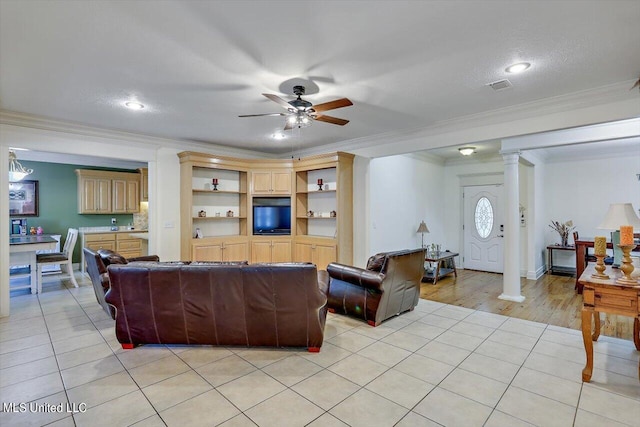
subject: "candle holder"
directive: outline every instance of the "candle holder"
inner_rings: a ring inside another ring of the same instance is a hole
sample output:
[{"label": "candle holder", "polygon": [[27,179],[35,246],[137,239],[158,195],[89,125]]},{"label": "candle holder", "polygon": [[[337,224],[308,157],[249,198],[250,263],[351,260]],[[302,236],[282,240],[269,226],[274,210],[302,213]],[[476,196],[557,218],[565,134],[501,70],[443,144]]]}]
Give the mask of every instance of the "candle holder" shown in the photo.
[{"label": "candle holder", "polygon": [[318,191],[323,191],[323,178],[322,180],[321,178],[317,180],[317,184],[319,188]]},{"label": "candle holder", "polygon": [[217,191],[218,190],[217,186],[218,188],[218,180],[217,178],[213,178],[212,181],[213,191]]},{"label": "candle holder", "polygon": [[631,250],[635,248],[636,244],[631,244],[627,245],[617,245],[623,251],[622,262],[620,269],[623,273],[623,276],[617,279],[616,283],[620,284],[631,285],[637,285],[638,281],[632,278],[631,275],[634,269],[631,259],[630,254]]},{"label": "candle holder", "polygon": [[593,278],[606,280],[610,278],[607,274],[603,274],[606,268],[604,261],[605,256],[603,255],[599,255],[595,254],[597,261],[595,267],[596,273],[594,273],[590,276]]}]

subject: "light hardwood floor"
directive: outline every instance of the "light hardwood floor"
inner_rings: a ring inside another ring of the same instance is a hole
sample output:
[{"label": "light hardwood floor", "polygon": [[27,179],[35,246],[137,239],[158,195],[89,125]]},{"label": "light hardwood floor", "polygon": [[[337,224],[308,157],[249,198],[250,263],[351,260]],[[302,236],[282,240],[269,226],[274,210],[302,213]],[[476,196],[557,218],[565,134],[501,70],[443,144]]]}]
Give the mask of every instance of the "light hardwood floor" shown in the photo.
[{"label": "light hardwood floor", "polygon": [[[459,270],[457,279],[452,275],[440,279],[436,285],[431,282],[423,282],[421,286],[421,298],[483,311],[579,330],[581,326],[580,314],[582,306],[582,295],[577,295],[574,289],[575,278],[571,277],[545,274],[536,281],[521,279],[522,293],[526,298],[522,303],[511,302],[497,299],[502,292],[502,275],[498,274],[468,270]],[[625,316],[602,315],[602,334],[631,340],[633,328],[633,319]]]}]

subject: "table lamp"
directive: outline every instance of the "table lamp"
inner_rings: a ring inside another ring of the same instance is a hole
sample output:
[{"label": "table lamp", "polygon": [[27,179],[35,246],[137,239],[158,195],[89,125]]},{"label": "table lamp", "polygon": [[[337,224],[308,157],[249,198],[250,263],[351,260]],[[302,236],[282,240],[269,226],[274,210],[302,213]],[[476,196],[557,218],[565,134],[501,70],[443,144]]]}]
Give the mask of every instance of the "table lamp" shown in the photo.
[{"label": "table lamp", "polygon": [[620,234],[619,229],[621,225],[630,225],[634,227],[634,231],[640,231],[640,219],[636,214],[631,203],[616,203],[610,205],[609,209],[603,221],[597,228],[602,229],[615,230],[611,233],[614,256],[613,267],[619,268],[622,257],[622,251],[619,247],[620,239]]},{"label": "table lamp", "polygon": [[424,248],[424,233],[429,233],[429,231],[424,221],[421,221],[418,228],[416,232],[422,234],[422,248]]}]

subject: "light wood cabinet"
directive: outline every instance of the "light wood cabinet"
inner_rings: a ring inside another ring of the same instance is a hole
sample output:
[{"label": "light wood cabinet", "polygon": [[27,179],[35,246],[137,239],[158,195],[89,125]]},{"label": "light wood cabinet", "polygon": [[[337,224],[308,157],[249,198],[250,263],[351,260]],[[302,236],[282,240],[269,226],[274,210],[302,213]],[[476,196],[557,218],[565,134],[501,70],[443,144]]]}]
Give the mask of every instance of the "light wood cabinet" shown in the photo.
[{"label": "light wood cabinet", "polygon": [[142,239],[133,237],[129,234],[125,233],[116,233],[116,252],[126,258],[138,257],[142,255]]},{"label": "light wood cabinet", "polygon": [[291,238],[287,237],[287,238],[270,239],[262,240],[264,239],[254,240],[251,243],[251,263],[290,262],[292,258],[291,253]]},{"label": "light wood cabinet", "polygon": [[79,213],[102,214],[106,214],[111,212],[111,203],[112,199],[111,192],[111,180],[105,178],[84,176],[79,178],[78,187],[78,207]]},{"label": "light wood cabinet", "polygon": [[[324,154],[296,160],[243,159],[192,152],[178,153],[181,166],[181,259],[186,260],[217,261],[226,260],[249,260],[253,262],[313,262],[322,270],[328,263],[336,261],[351,265],[353,261],[353,155],[343,152]],[[253,236],[253,198],[275,195],[287,196],[291,194],[292,229],[290,236]],[[318,189],[317,179],[323,179],[323,190]],[[194,238],[198,228],[204,238]],[[227,210],[233,211],[233,218],[226,217]],[[217,190],[212,186],[214,177],[217,181]],[[314,216],[306,216],[309,210],[314,210]]]},{"label": "light wood cabinet", "polygon": [[140,176],[140,200],[143,202],[148,202],[148,168],[141,168],[140,170],[139,168]]},{"label": "light wood cabinet", "polygon": [[252,171],[251,176],[251,192],[255,195],[272,195],[291,194],[292,185],[291,180],[292,175],[290,170],[276,170],[274,171]]},{"label": "light wood cabinet", "polygon": [[[295,201],[295,260],[301,262],[314,262],[320,270],[325,268],[328,263],[335,261],[352,266],[353,260],[353,155],[339,152],[332,155],[324,155],[303,159],[295,167],[296,178]],[[322,190],[317,183],[322,179]]]},{"label": "light wood cabinet", "polygon": [[249,252],[248,241],[245,239],[220,239],[211,238],[207,239],[195,239],[192,248],[192,261],[227,261],[247,261],[249,258]]},{"label": "light wood cabinet", "polygon": [[84,240],[84,246],[96,251],[100,249],[106,249],[116,251],[116,238],[115,233],[101,233],[99,234],[89,234],[85,235]]},{"label": "light wood cabinet", "polygon": [[140,192],[140,175],[136,173],[86,170],[76,170],[78,181],[78,214],[122,214],[139,212]]},{"label": "light wood cabinet", "polygon": [[337,244],[334,239],[321,239],[305,240],[301,238],[296,240],[294,261],[299,262],[311,262],[315,264],[319,270],[325,270],[329,263],[337,261]]}]

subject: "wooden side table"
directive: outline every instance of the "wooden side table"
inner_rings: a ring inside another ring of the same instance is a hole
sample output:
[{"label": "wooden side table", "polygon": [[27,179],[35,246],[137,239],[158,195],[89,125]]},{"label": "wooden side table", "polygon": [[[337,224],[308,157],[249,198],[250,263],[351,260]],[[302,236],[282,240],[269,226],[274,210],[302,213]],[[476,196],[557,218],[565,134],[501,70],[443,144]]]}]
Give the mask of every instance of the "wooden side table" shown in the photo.
[{"label": "wooden side table", "polygon": [[457,271],[454,258],[460,254],[448,251],[440,252],[431,252],[427,251],[425,255],[425,261],[436,263],[435,270],[425,272],[422,280],[433,280],[434,284],[437,284],[438,279],[449,274],[453,273],[456,278],[457,276]]},{"label": "wooden side table", "polygon": [[[640,282],[636,285],[623,285],[615,283],[615,279],[621,276],[620,270],[607,267],[604,274],[610,275],[610,279],[604,280],[590,277],[595,271],[595,263],[589,263],[579,278],[579,282],[583,287],[582,332],[584,345],[586,353],[586,365],[582,372],[582,381],[589,382],[592,376],[593,366],[593,341],[597,341],[600,333],[600,312],[634,317],[633,339],[636,349],[640,352]],[[595,322],[595,328],[592,333],[592,318]],[[637,374],[640,380],[640,362]]]}]

